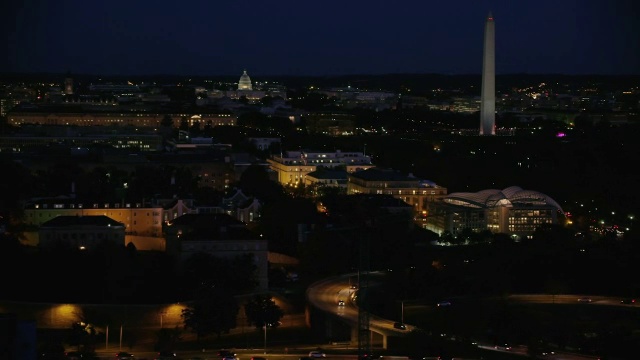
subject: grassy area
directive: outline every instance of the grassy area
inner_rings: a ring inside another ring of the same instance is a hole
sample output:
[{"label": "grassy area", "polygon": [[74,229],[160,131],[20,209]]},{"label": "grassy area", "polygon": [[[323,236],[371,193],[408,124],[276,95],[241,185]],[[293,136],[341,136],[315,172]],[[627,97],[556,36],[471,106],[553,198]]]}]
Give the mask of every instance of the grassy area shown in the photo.
[{"label": "grassy area", "polygon": [[524,304],[499,300],[475,300],[473,301],[454,301],[453,305],[442,308],[432,306],[414,306],[405,308],[405,322],[415,325],[429,332],[465,339],[472,339],[498,343],[520,344],[532,347],[549,347],[556,350],[578,352],[592,354],[603,354],[625,356],[633,352],[640,342],[640,308],[578,304]]},{"label": "grassy area", "polygon": [[[264,331],[251,329],[244,333],[234,334],[225,334],[219,337],[216,335],[210,335],[199,340],[195,339],[192,335],[183,337],[183,341],[181,341],[176,348],[190,350],[204,348],[262,349],[264,348]],[[324,342],[311,329],[304,327],[288,327],[286,328],[269,329],[267,332],[267,348],[274,352],[280,352],[284,353],[285,347],[292,350],[298,347],[308,348],[310,346]]]}]

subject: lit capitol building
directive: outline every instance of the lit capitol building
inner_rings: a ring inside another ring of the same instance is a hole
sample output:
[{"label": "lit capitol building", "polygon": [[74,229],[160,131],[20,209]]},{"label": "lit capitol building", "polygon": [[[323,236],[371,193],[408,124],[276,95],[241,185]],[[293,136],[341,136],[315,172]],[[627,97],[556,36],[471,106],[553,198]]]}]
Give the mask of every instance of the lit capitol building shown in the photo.
[{"label": "lit capitol building", "polygon": [[228,97],[231,99],[235,99],[246,98],[251,103],[256,103],[266,96],[275,97],[280,97],[286,100],[286,88],[283,86],[276,83],[264,82],[257,82],[254,84],[251,79],[246,70],[244,70],[238,81],[237,89],[233,90],[222,91],[213,89],[209,93],[209,98],[215,99],[216,98]]},{"label": "lit capitol building", "polygon": [[252,85],[251,80],[245,69],[239,80],[238,85],[238,90],[241,91],[252,90]]}]

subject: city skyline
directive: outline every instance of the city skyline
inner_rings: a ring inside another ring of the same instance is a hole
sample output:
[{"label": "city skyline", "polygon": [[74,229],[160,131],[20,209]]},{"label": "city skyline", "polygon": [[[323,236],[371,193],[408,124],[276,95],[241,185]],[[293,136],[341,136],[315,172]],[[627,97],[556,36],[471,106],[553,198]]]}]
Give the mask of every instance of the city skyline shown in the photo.
[{"label": "city skyline", "polygon": [[178,4],[171,2],[124,2],[118,0],[107,3],[66,2],[62,4],[16,1],[5,4],[3,28],[8,56],[0,67],[5,72],[28,73],[61,73],[119,75],[238,75],[245,69],[251,75],[286,75],[297,76],[412,73],[480,74],[482,69],[483,25],[487,13],[491,12],[501,25],[496,40],[495,74],[527,73],[534,74],[553,73],[575,75],[600,74],[638,74],[639,46],[636,40],[638,7],[631,1],[606,2],[602,0],[553,2],[547,1],[519,3],[492,0],[478,1],[456,1],[445,4],[428,4],[417,1],[385,2],[339,2],[305,3],[287,1],[270,4],[254,1],[219,3],[196,1]]}]

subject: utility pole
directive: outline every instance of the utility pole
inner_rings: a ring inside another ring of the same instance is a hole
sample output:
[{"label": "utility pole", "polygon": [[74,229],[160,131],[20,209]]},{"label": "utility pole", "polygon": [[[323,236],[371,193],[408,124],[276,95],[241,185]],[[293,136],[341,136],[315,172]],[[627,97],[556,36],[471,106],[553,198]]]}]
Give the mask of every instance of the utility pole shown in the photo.
[{"label": "utility pole", "polygon": [[358,330],[358,359],[360,360],[371,355],[370,331],[369,327],[370,321],[369,313],[367,309],[368,295],[369,251],[370,242],[368,237],[371,234],[370,223],[368,220],[367,224],[361,233],[360,239],[359,250],[358,283]]}]

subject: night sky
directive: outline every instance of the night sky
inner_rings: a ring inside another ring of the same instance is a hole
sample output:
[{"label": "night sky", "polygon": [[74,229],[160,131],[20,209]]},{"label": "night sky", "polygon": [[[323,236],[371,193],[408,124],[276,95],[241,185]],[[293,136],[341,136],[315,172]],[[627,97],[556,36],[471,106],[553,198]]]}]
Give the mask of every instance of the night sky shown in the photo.
[{"label": "night sky", "polygon": [[490,11],[494,14],[496,31],[496,74],[524,73],[585,74],[640,74],[640,6],[638,0],[465,0],[430,1],[426,0],[321,0],[181,0],[108,0],[5,0],[1,6],[6,58],[0,59],[0,72],[40,72],[113,75],[240,75],[245,68],[250,75],[328,75],[408,73],[479,74],[481,70],[484,21]]}]

